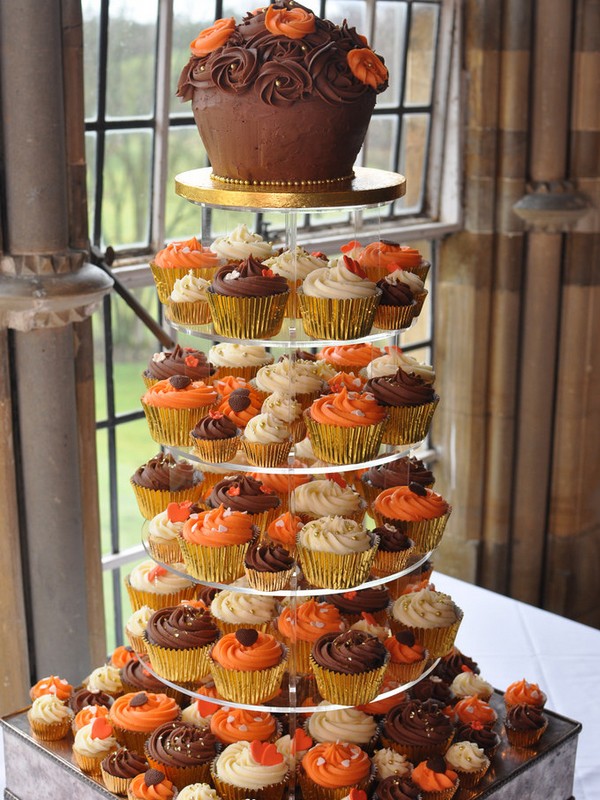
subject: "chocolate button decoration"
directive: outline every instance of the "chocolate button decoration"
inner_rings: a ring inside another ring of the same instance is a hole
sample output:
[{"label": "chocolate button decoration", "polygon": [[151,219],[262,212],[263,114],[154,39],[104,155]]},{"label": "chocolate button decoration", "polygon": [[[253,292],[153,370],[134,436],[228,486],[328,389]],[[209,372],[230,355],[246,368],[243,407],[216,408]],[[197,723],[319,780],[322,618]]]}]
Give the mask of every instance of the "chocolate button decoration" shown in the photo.
[{"label": "chocolate button decoration", "polygon": [[414,493],[418,495],[423,497],[427,496],[427,489],[419,483],[413,482],[409,482],[408,488]]},{"label": "chocolate button decoration", "polygon": [[148,702],[148,698],[145,692],[139,692],[131,699],[129,703],[130,707],[139,707],[144,705]]},{"label": "chocolate button decoration", "polygon": [[436,755],[427,760],[426,764],[429,769],[434,772],[439,773],[446,773],[446,763],[442,755]]},{"label": "chocolate button decoration", "polygon": [[239,388],[230,393],[228,400],[230,408],[235,412],[239,413],[249,407],[251,403],[250,394],[249,390],[244,388]]},{"label": "chocolate button decoration", "polygon": [[144,779],[145,784],[149,787],[154,786],[162,782],[165,777],[164,773],[157,769],[151,768],[145,772]]},{"label": "chocolate button decoration", "polygon": [[183,375],[176,375],[169,378],[169,382],[173,388],[179,390],[185,388],[192,383],[191,378]]},{"label": "chocolate button decoration", "polygon": [[235,636],[239,643],[244,646],[249,647],[253,645],[258,639],[258,631],[251,629],[241,629],[235,632]]}]

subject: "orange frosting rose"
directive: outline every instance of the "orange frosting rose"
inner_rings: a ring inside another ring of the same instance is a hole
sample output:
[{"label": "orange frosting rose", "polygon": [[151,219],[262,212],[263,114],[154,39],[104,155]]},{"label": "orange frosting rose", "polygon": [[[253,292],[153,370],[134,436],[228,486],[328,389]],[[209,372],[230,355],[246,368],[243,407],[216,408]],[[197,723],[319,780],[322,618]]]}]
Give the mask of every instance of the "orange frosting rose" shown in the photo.
[{"label": "orange frosting rose", "polygon": [[379,241],[371,243],[365,247],[357,257],[360,265],[367,270],[370,267],[386,267],[390,273],[398,269],[409,269],[419,266],[423,260],[420,252],[416,249],[406,246],[384,241]]},{"label": "orange frosting rose", "polygon": [[238,387],[241,388],[248,388],[249,392],[248,397],[250,404],[242,410],[237,411],[231,408],[230,401],[230,394],[223,399],[218,406],[217,410],[227,417],[240,428],[244,428],[253,417],[261,413],[262,399],[260,395],[253,389],[249,387]]},{"label": "orange frosting rose", "polygon": [[441,516],[448,512],[449,508],[448,504],[441,496],[430,489],[426,489],[426,495],[422,496],[414,492],[407,486],[399,486],[384,490],[376,497],[374,507],[376,511],[388,518],[406,521],[419,521],[433,519]]},{"label": "orange frosting rose", "polygon": [[300,7],[285,9],[279,9],[272,5],[266,9],[264,22],[267,29],[270,33],[276,36],[285,36],[292,39],[301,39],[307,34],[314,32],[315,28],[315,19],[313,14],[306,9]]},{"label": "orange frosting rose", "polygon": [[446,768],[445,772],[437,772],[427,766],[428,762],[424,761],[418,764],[414,769],[411,776],[413,780],[423,791],[430,792],[436,792],[448,789],[455,785],[457,780],[457,775],[453,770]]},{"label": "orange frosting rose", "polygon": [[206,385],[203,381],[194,381],[179,389],[175,388],[171,383],[169,378],[158,382],[148,389],[142,400],[148,406],[177,409],[208,408],[216,402],[218,395],[214,388]]},{"label": "orange frosting rose", "polygon": [[513,683],[506,689],[504,697],[506,705],[526,704],[542,708],[545,704],[546,700],[546,696],[535,683],[529,683],[524,679]]},{"label": "orange frosting rose", "polygon": [[276,730],[276,720],[270,713],[250,711],[243,709],[225,707],[221,708],[212,715],[210,723],[211,732],[224,744],[229,744],[240,741],[250,741],[254,740],[267,741],[272,737]]},{"label": "orange frosting rose", "polygon": [[359,427],[376,424],[383,420],[386,414],[385,408],[378,405],[373,395],[367,393],[349,392],[343,387],[339,393],[322,397],[314,401],[310,408],[311,418],[316,422],[344,427]]},{"label": "orange frosting rose", "polygon": [[[156,784],[148,785],[145,778],[146,773],[141,773],[133,778],[128,789],[128,796],[142,800],[170,800],[175,796],[176,792],[174,784],[163,775],[163,779]],[[153,772],[158,772],[154,769]]]},{"label": "orange frosting rose", "polygon": [[378,56],[370,48],[359,48],[348,51],[347,58],[348,65],[353,74],[358,80],[376,90],[388,80],[388,70]]},{"label": "orange frosting rose", "polygon": [[423,660],[425,656],[425,650],[417,641],[413,646],[409,646],[398,641],[394,635],[384,640],[383,644],[390,653],[392,663],[411,664]]},{"label": "orange frosting rose", "polygon": [[175,700],[164,694],[158,694],[147,692],[128,693],[116,699],[109,712],[108,718],[111,723],[126,730],[138,732],[148,732],[167,722],[171,722],[179,717],[180,709]]},{"label": "orange frosting rose", "polygon": [[282,644],[269,634],[258,632],[258,636],[252,645],[245,645],[240,642],[235,633],[226,634],[212,647],[211,658],[225,668],[240,671],[253,671],[265,669],[278,665],[281,661],[283,654]]},{"label": "orange frosting rose", "polygon": [[493,708],[486,702],[475,696],[470,696],[462,699],[454,706],[454,712],[460,721],[464,723],[480,722],[483,726],[491,726],[497,721],[497,714]]},{"label": "orange frosting rose", "polygon": [[360,375],[350,372],[341,371],[327,381],[331,392],[339,392],[342,388],[346,388],[349,391],[362,391],[366,382]]},{"label": "orange frosting rose", "polygon": [[221,265],[222,261],[217,255],[208,248],[204,248],[194,236],[191,240],[169,243],[165,248],[157,253],[153,263],[162,268],[183,268],[190,269],[210,267],[216,267]]},{"label": "orange frosting rose", "polygon": [[39,680],[30,690],[30,696],[33,701],[42,695],[51,694],[55,695],[58,699],[64,702],[68,700],[73,690],[73,686],[63,679],[58,676],[52,675]]},{"label": "orange frosting rose", "polygon": [[243,544],[250,541],[255,532],[253,528],[251,515],[243,512],[229,510],[220,505],[219,507],[193,516],[184,524],[182,535],[185,540],[191,543],[211,547],[219,547]]},{"label": "orange frosting rose", "polygon": [[216,20],[214,24],[200,32],[196,38],[190,44],[190,48],[193,55],[199,57],[208,55],[216,49],[224,45],[232,34],[235,28],[235,20],[232,16],[231,18],[223,18]]},{"label": "orange frosting rose", "polygon": [[303,758],[301,763],[306,775],[319,786],[333,789],[348,786],[355,786],[369,776],[370,766],[370,760],[365,752],[358,746],[342,742],[318,744],[309,750]]},{"label": "orange frosting rose", "polygon": [[281,495],[287,495],[287,493],[295,488],[308,482],[311,480],[311,476],[304,474],[292,473],[270,474],[255,472],[250,475],[260,481],[270,489]]},{"label": "orange frosting rose", "polygon": [[240,377],[235,377],[230,374],[212,382],[221,397],[225,398],[233,391],[240,388],[250,388],[248,382],[244,379]]},{"label": "orange frosting rose", "polygon": [[302,641],[313,642],[324,634],[342,631],[344,626],[339,610],[332,604],[311,600],[306,601],[297,607],[295,621],[293,612],[290,607],[284,608],[278,620],[278,630],[285,637],[293,641],[297,638]]},{"label": "orange frosting rose", "polygon": [[303,524],[300,518],[290,513],[292,512],[286,512],[275,519],[268,527],[267,532],[268,536],[273,540],[282,544],[289,549],[296,547],[296,537]]},{"label": "orange frosting rose", "polygon": [[118,668],[122,668],[129,661],[138,659],[134,651],[129,647],[122,645],[116,648],[113,652],[110,659],[110,664]]},{"label": "orange frosting rose", "polygon": [[364,344],[340,345],[336,346],[332,345],[324,347],[317,355],[317,358],[325,361],[341,369],[351,368],[359,368],[367,366],[372,360],[382,355],[382,351],[377,347],[370,344],[362,343]]},{"label": "orange frosting rose", "polygon": [[97,718],[107,717],[109,709],[103,706],[86,706],[76,714],[73,725],[77,731]]}]

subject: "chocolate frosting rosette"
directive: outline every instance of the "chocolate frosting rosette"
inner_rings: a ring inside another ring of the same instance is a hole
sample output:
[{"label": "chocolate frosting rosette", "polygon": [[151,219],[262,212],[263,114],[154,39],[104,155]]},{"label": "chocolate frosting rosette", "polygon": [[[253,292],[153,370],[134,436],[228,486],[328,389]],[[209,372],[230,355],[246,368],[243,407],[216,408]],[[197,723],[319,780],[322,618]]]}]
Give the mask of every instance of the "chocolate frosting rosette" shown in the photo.
[{"label": "chocolate frosting rosette", "polygon": [[405,755],[415,764],[424,759],[437,754],[443,754],[447,749],[453,737],[453,726],[437,704],[429,702],[407,701],[393,707],[385,717],[381,734],[381,739],[383,746]]},{"label": "chocolate frosting rosette", "polygon": [[261,543],[253,546],[247,551],[244,563],[245,572],[249,585],[260,591],[276,591],[284,589],[288,584],[292,575],[295,562],[288,550],[278,544]]},{"label": "chocolate frosting rosette", "polygon": [[375,316],[374,323],[376,327],[388,330],[399,330],[408,328],[414,318],[417,305],[412,289],[405,280],[402,270],[398,270],[377,281],[376,285],[382,292],[380,303]]},{"label": "chocolate frosting rosette", "polygon": [[100,766],[102,779],[107,789],[111,792],[118,795],[126,795],[129,784],[136,775],[146,772],[149,767],[145,757],[134,751],[122,747],[105,757]]},{"label": "chocolate frosting rosette", "polygon": [[181,503],[186,501],[197,502],[200,498],[202,490],[202,476],[191,463],[180,460],[176,461],[170,453],[159,453],[138,468],[130,478],[130,482],[136,498],[140,512],[145,519],[150,520],[158,514],[165,510],[170,502]]},{"label": "chocolate frosting rosette", "polygon": [[418,375],[399,368],[393,376],[374,377],[368,380],[364,391],[372,393],[378,403],[388,411],[388,419],[383,435],[383,442],[387,444],[412,444],[420,441],[426,437],[435,411],[440,398],[431,385]]},{"label": "chocolate frosting rosette", "polygon": [[214,508],[221,504],[226,508],[235,511],[247,512],[252,518],[252,522],[261,532],[266,530],[268,526],[280,512],[281,502],[277,495],[260,481],[246,474],[228,476],[215,484],[207,501],[208,506]]},{"label": "chocolate frosting rosette", "polygon": [[372,467],[361,474],[360,479],[356,482],[357,489],[369,504],[373,503],[377,495],[385,489],[412,483],[418,483],[426,488],[432,488],[435,482],[434,475],[423,462],[415,457],[404,456],[394,461]]},{"label": "chocolate frosting rosette", "polygon": [[505,719],[505,729],[508,740],[511,745],[517,747],[533,747],[538,743],[548,726],[548,719],[543,713],[541,708],[525,704],[518,704],[508,709]]},{"label": "chocolate frosting rosette", "polygon": [[217,754],[218,743],[215,736],[207,729],[201,729],[180,721],[165,723],[157,728],[146,741],[144,748],[145,755],[151,767],[160,770],[179,790],[192,783],[209,781],[210,775],[210,764]]},{"label": "chocolate frosting rosette", "polygon": [[390,775],[378,784],[376,792],[374,796],[374,800],[422,800],[422,795],[419,788],[406,776],[394,775]]},{"label": "chocolate frosting rosette", "polygon": [[209,384],[215,372],[214,366],[209,363],[205,353],[194,348],[181,346],[177,343],[172,351],[162,351],[154,353],[142,375],[147,389],[159,381],[167,379],[176,375],[184,375],[194,381],[201,380]]},{"label": "chocolate frosting rosette", "polygon": [[229,462],[234,458],[238,450],[241,432],[235,423],[219,411],[212,411],[197,423],[191,432],[191,439],[195,452],[205,461],[212,463]]}]

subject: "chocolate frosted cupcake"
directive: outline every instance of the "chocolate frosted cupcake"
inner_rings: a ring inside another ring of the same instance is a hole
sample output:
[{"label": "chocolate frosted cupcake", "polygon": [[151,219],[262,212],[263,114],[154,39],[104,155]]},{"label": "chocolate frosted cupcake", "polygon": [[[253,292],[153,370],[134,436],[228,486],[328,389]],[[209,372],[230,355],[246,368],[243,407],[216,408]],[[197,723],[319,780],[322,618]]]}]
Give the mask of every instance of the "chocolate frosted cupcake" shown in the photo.
[{"label": "chocolate frosted cupcake", "polygon": [[170,453],[159,453],[136,470],[130,480],[141,513],[148,521],[166,509],[170,502],[180,503],[185,501],[196,502],[200,499],[202,476],[191,463],[184,461],[176,461]]},{"label": "chocolate frosted cupcake", "polygon": [[351,625],[359,621],[362,617],[363,612],[369,614],[380,624],[384,625],[387,621],[391,598],[386,586],[379,586],[360,590],[351,590],[343,593],[327,596],[323,599],[337,608],[345,620]]},{"label": "chocolate frosted cupcake", "polygon": [[125,796],[129,785],[132,779],[137,775],[144,772],[148,769],[148,764],[144,756],[130,750],[125,747],[122,747],[110,754],[102,761],[100,766],[102,779],[107,789],[111,792],[118,795]]},{"label": "chocolate frosted cupcake", "polygon": [[388,713],[384,721],[381,736],[382,745],[405,755],[414,763],[437,754],[443,754],[448,747],[453,736],[453,726],[438,705],[429,701],[423,702],[412,700],[400,704],[392,708]]},{"label": "chocolate frosted cupcake", "polygon": [[248,475],[239,474],[227,477],[217,483],[209,496],[207,503],[209,507],[215,508],[222,504],[227,509],[245,512],[252,516],[253,523],[260,531],[264,531],[279,512],[281,502],[277,496],[260,482]]},{"label": "chocolate frosted cupcake", "polygon": [[436,676],[428,676],[411,688],[410,693],[411,699],[422,701],[430,701],[444,708],[452,704],[455,699],[454,695],[449,686],[440,678]]},{"label": "chocolate frosted cupcake", "polygon": [[378,466],[372,467],[364,472],[357,484],[357,488],[368,502],[372,503],[381,491],[396,486],[407,485],[412,482],[417,483],[427,488],[432,488],[435,481],[433,474],[422,461],[414,457],[406,457]]},{"label": "chocolate frosted cupcake", "polygon": [[389,330],[396,330],[409,327],[414,317],[417,306],[412,290],[401,278],[401,271],[396,271],[379,280],[376,284],[382,293],[373,324],[377,327]]},{"label": "chocolate frosted cupcake", "polygon": [[494,756],[500,744],[500,736],[494,730],[484,727],[482,723],[475,721],[471,723],[460,724],[456,729],[454,739],[455,742],[467,741],[475,744],[483,750],[490,759]]},{"label": "chocolate frosted cupcake", "polygon": [[409,778],[398,775],[390,775],[378,784],[373,800],[422,800],[422,796],[419,789]]},{"label": "chocolate frosted cupcake", "polygon": [[200,420],[191,432],[191,439],[195,452],[205,461],[212,463],[230,462],[235,456],[239,445],[239,437],[241,432],[235,423],[219,411],[212,411]]},{"label": "chocolate frosted cupcake", "polygon": [[534,706],[519,703],[508,710],[505,719],[505,730],[509,744],[516,747],[533,747],[539,742],[548,725],[548,719],[543,713],[541,709]]},{"label": "chocolate frosted cupcake", "polygon": [[263,266],[259,260],[251,256],[238,264],[231,264],[221,268],[215,276],[207,292],[207,299],[211,309],[215,330],[218,334],[238,339],[249,339],[274,336],[280,330],[289,293],[287,281]]},{"label": "chocolate frosted cupcake", "polygon": [[142,375],[147,388],[159,381],[164,380],[176,375],[183,375],[188,377],[193,381],[200,380],[209,383],[215,369],[208,361],[206,355],[201,351],[188,347],[182,348],[179,344],[171,351],[165,351],[154,353]]},{"label": "chocolate frosted cupcake", "polygon": [[[400,530],[392,523],[388,522],[374,529],[373,534],[379,536],[379,547],[372,568],[372,574],[378,577],[392,575],[405,569],[412,554],[415,550],[415,543],[406,533]],[[388,591],[393,599],[397,599],[394,585],[388,584]]]},{"label": "chocolate frosted cupcake", "polygon": [[439,398],[430,383],[426,383],[419,375],[406,372],[402,369],[398,369],[394,376],[370,378],[365,386],[365,391],[373,394],[378,404],[388,409],[388,417],[383,436],[383,444],[409,444],[421,441],[427,435]]},{"label": "chocolate frosted cupcake", "polygon": [[128,662],[121,668],[120,675],[125,693],[137,693],[141,691],[155,693],[163,693],[173,698],[178,704],[182,702],[183,697],[182,693],[175,689],[165,684],[146,669],[145,662],[136,659]]},{"label": "chocolate frosted cupcake", "polygon": [[359,705],[371,701],[377,694],[382,683],[389,659],[389,653],[377,637],[354,629],[340,634],[333,633],[322,636],[314,643],[311,651],[310,664],[315,675],[319,692],[326,701],[345,705]]},{"label": "chocolate frosted cupcake", "polygon": [[71,695],[68,704],[75,714],[82,710],[86,706],[91,706],[96,705],[110,708],[114,700],[110,695],[103,691],[82,688]]},{"label": "chocolate frosted cupcake", "polygon": [[455,677],[462,672],[464,667],[476,674],[480,674],[480,669],[475,661],[461,652],[458,648],[453,647],[451,651],[443,657],[434,670],[434,674],[438,676],[447,683],[451,684]]},{"label": "chocolate frosted cupcake", "polygon": [[187,605],[179,605],[158,610],[150,617],[145,634],[146,647],[155,671],[169,681],[197,682],[210,672],[208,658],[208,654],[212,645],[219,637],[219,632],[207,611]]},{"label": "chocolate frosted cupcake", "polygon": [[203,730],[191,725],[176,721],[163,724],[153,732],[145,743],[145,754],[150,766],[161,771],[180,789],[189,784],[208,781],[210,776],[210,764],[217,754],[217,739],[207,728]]},{"label": "chocolate frosted cupcake", "polygon": [[273,591],[282,590],[289,583],[295,563],[288,550],[277,544],[266,544],[262,543],[250,547],[247,552],[244,563],[245,573],[249,583],[253,588],[263,591]]}]

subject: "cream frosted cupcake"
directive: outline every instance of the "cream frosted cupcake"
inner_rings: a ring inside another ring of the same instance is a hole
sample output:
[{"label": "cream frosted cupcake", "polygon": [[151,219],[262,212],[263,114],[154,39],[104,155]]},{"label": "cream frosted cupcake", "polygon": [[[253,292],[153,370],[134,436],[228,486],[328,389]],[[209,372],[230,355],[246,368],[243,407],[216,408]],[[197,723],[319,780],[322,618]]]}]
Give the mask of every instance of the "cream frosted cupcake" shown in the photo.
[{"label": "cream frosted cupcake", "polygon": [[284,395],[292,395],[305,408],[309,406],[315,398],[319,396],[322,392],[327,390],[327,384],[319,373],[317,366],[313,363],[303,360],[291,361],[289,358],[285,358],[275,364],[261,368],[258,372],[253,382],[255,388],[264,394],[263,402],[267,395],[277,392]]},{"label": "cream frosted cupcake", "polygon": [[461,787],[471,788],[478,784],[489,768],[490,764],[490,760],[482,749],[472,742],[464,741],[453,743],[445,754],[445,758],[448,766],[456,772],[459,778]]},{"label": "cream frosted cupcake", "polygon": [[179,544],[179,537],[187,520],[195,507],[189,500],[181,503],[170,503],[165,510],[156,515],[148,522],[147,533],[147,544],[152,556],[158,560],[167,563],[177,562],[182,560]]},{"label": "cream frosted cupcake", "polygon": [[283,795],[288,779],[288,767],[284,758],[273,744],[255,741],[251,742],[243,741],[228,745],[213,763],[211,770],[212,781],[223,800],[244,800],[249,794],[257,800],[279,800]]},{"label": "cream frosted cupcake", "polygon": [[[373,717],[356,708],[347,708],[313,713],[308,719],[305,728],[309,735],[318,743],[342,741],[358,745],[371,754],[378,734],[378,726]],[[320,705],[328,706],[328,702],[324,701]]]},{"label": "cream frosted cupcake", "polygon": [[215,790],[208,783],[194,783],[184,787],[177,795],[178,800],[222,800]]},{"label": "cream frosted cupcake", "polygon": [[304,280],[298,294],[299,305],[306,333],[316,338],[339,339],[354,339],[369,334],[381,295],[381,290],[367,276],[357,262],[346,255],[334,267],[318,269],[311,272]]},{"label": "cream frosted cupcake", "polygon": [[263,346],[232,343],[221,343],[213,346],[209,349],[208,360],[216,369],[214,380],[218,380],[227,376],[239,377],[249,380],[255,377],[259,369],[273,362],[273,358]]},{"label": "cream frosted cupcake", "polygon": [[118,748],[118,743],[113,733],[112,727],[106,718],[100,717],[77,731],[73,745],[73,755],[78,766],[83,772],[98,776],[101,770],[100,765],[105,757]]},{"label": "cream frosted cupcake", "polygon": [[[210,611],[218,627],[225,633],[230,633],[242,628],[250,628],[260,631],[266,632],[277,615],[277,598],[258,594],[237,592],[233,589],[219,592],[211,602]],[[248,586],[247,582],[243,579],[239,583]]]},{"label": "cream frosted cupcake", "polygon": [[125,633],[134,651],[138,654],[142,654],[146,653],[146,647],[144,637],[144,633],[148,622],[154,610],[148,605],[143,605],[132,613],[128,619],[125,626]]},{"label": "cream frosted cupcake", "polygon": [[228,234],[217,237],[210,246],[210,250],[220,259],[230,262],[241,261],[251,256],[261,261],[265,260],[273,256],[275,252],[270,242],[266,242],[260,234],[249,231],[247,225],[243,223],[237,226]]},{"label": "cream frosted cupcake", "polygon": [[[154,610],[174,605],[185,599],[194,599],[196,588],[192,580],[156,564],[151,560],[146,560],[136,566],[125,579],[125,583],[133,610],[139,610],[144,605],[149,606]],[[186,573],[185,564],[177,563],[172,566],[180,573]]]},{"label": "cream frosted cupcake", "polygon": [[124,692],[120,676],[120,668],[107,664],[94,669],[90,674],[83,682],[84,687],[92,691],[99,691],[104,692],[115,699]]},{"label": "cream frosted cupcake", "polygon": [[375,776],[378,781],[382,781],[393,775],[409,778],[414,765],[409,761],[405,755],[397,752],[390,748],[381,748],[373,754],[372,761],[375,771]]},{"label": "cream frosted cupcake", "polygon": [[454,678],[450,686],[451,690],[456,697],[460,699],[467,697],[476,697],[487,702],[493,694],[493,686],[471,670],[466,669]]},{"label": "cream frosted cupcake", "polygon": [[287,395],[280,392],[275,392],[267,397],[262,404],[261,412],[269,414],[276,418],[280,423],[286,426],[292,441],[297,442],[301,441],[306,435],[306,427],[302,415],[302,405],[291,395]]},{"label": "cream frosted cupcake", "polygon": [[290,291],[290,296],[286,310],[286,315],[297,317],[297,310],[293,305],[295,292],[301,285],[303,280],[314,270],[328,267],[328,258],[310,254],[300,246],[296,246],[293,250],[286,250],[276,256],[268,259],[262,263],[276,274],[286,278]]},{"label": "cream frosted cupcake", "polygon": [[445,656],[452,648],[463,614],[449,595],[426,588],[417,592],[406,594],[398,598],[392,607],[391,626],[393,631],[410,630],[414,634],[415,638],[429,653],[433,657]]},{"label": "cream frosted cupcake", "polygon": [[404,270],[399,270],[391,274],[397,276],[397,280],[400,281],[409,288],[413,295],[415,300],[415,304],[414,316],[418,317],[421,312],[423,305],[428,293],[424,285],[424,281],[418,274]]},{"label": "cream frosted cupcake", "polygon": [[298,486],[293,490],[292,501],[295,512],[305,523],[326,516],[340,516],[362,522],[365,514],[366,504],[361,499],[358,493],[351,488],[341,476],[334,479],[320,478]]},{"label": "cream frosted cupcake", "polygon": [[277,749],[284,757],[291,771],[293,770],[298,762],[303,758],[306,753],[313,745],[313,739],[301,728],[296,728],[293,737],[289,733],[280,737],[274,742]]},{"label": "cream frosted cupcake", "polygon": [[348,588],[359,585],[366,580],[377,551],[378,539],[374,537],[358,522],[338,516],[326,516],[307,523],[298,534],[297,544],[300,563],[307,581],[312,585],[325,588]]},{"label": "cream frosted cupcake", "polygon": [[168,315],[173,322],[192,325],[203,325],[211,321],[211,315],[206,296],[206,291],[210,282],[196,275],[191,270],[184,276],[176,280],[169,298]]},{"label": "cream frosted cupcake", "polygon": [[435,372],[432,366],[420,362],[411,356],[404,354],[398,347],[388,347],[386,353],[374,359],[361,370],[361,374],[368,379],[393,375],[400,369],[410,374],[417,375],[422,378],[425,383],[431,385],[435,382]]},{"label": "cream frosted cupcake", "polygon": [[[195,727],[204,729],[210,727],[210,722],[212,715],[222,707],[209,701],[199,699],[194,701],[181,712],[182,721]],[[197,690],[202,693],[202,687]]]},{"label": "cream frosted cupcake", "polygon": [[45,694],[36,698],[28,712],[27,716],[33,734],[38,738],[45,741],[56,741],[66,736],[70,729],[75,715],[67,705],[54,694]]},{"label": "cream frosted cupcake", "polygon": [[250,463],[263,467],[275,467],[285,463],[289,454],[291,442],[288,428],[285,423],[270,413],[262,413],[249,420],[241,440],[242,447]]}]

